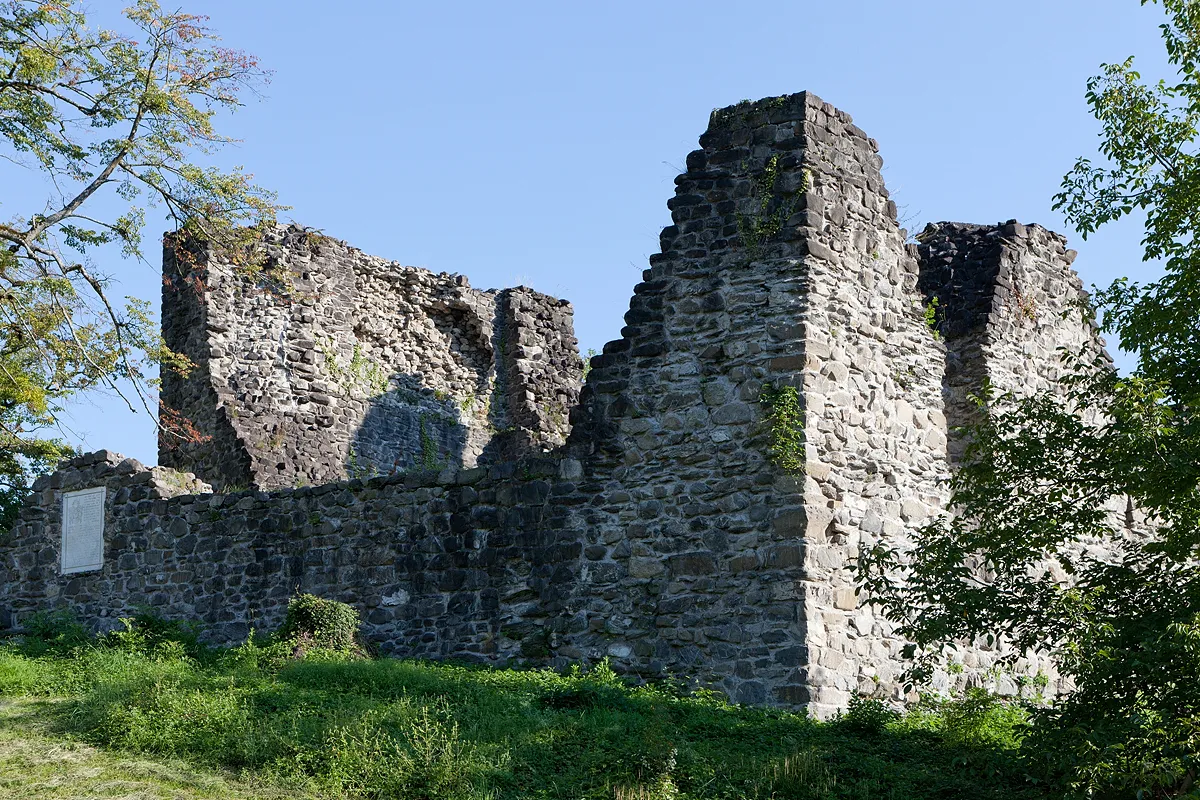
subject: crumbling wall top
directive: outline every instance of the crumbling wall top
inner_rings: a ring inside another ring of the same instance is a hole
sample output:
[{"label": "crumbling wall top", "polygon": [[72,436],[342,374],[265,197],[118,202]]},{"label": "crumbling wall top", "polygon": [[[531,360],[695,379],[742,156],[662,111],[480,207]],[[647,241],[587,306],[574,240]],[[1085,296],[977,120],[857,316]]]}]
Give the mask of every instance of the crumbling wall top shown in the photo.
[{"label": "crumbling wall top", "polygon": [[366,254],[341,242],[293,225],[272,230],[250,254],[233,255],[199,247],[186,261],[173,241],[164,250],[163,331],[167,344],[197,364],[192,374],[164,376],[163,403],[175,415],[193,422],[200,434],[191,441],[160,437],[160,461],[193,471],[222,486],[293,486],[452,464],[470,465],[556,446],[566,437],[568,407],[574,403],[582,373],[569,303],[523,288],[501,291],[472,289],[465,277],[405,266]]}]

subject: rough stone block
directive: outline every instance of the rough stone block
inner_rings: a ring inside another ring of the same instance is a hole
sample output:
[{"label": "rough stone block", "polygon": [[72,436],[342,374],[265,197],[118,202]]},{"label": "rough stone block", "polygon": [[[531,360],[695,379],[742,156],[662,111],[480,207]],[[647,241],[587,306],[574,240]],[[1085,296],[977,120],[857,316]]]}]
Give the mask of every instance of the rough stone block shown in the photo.
[{"label": "rough stone block", "polygon": [[640,579],[651,578],[664,573],[666,568],[661,559],[656,558],[634,557],[629,559],[629,566],[628,570],[631,578]]},{"label": "rough stone block", "polygon": [[693,552],[674,556],[668,559],[669,566],[672,574],[678,576],[689,576],[710,574],[716,570],[716,561],[712,553],[706,552]]}]

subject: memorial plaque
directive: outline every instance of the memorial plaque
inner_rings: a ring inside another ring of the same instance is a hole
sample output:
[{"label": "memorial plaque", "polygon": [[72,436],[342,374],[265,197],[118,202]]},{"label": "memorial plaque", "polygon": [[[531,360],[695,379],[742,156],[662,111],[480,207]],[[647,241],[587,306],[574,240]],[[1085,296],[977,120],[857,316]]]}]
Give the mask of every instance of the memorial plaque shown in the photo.
[{"label": "memorial plaque", "polygon": [[85,490],[63,493],[61,565],[60,572],[64,574],[102,569],[103,559],[106,490],[103,486]]}]

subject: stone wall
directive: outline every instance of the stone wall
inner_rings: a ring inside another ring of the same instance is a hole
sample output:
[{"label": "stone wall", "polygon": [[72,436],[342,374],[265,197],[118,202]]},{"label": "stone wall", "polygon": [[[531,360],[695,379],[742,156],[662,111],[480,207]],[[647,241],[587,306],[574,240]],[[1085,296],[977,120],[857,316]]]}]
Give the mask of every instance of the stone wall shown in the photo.
[{"label": "stone wall", "polygon": [[[934,328],[946,346],[946,369],[944,387],[951,466],[957,465],[968,442],[959,427],[978,421],[982,386],[989,385],[995,395],[1010,393],[1018,397],[1063,390],[1059,380],[1070,367],[1064,357],[1111,363],[1088,306],[1081,280],[1071,267],[1077,252],[1067,249],[1065,238],[1040,226],[1010,221],[992,226],[945,222],[928,225],[917,237],[921,266],[920,285]],[[960,652],[965,670],[956,677],[939,671],[932,682],[940,689],[978,682],[1000,654],[984,640]],[[1113,531],[1129,536],[1143,537],[1151,531],[1143,516],[1135,512],[1127,498],[1113,497],[1105,504]],[[1040,672],[1049,677],[1049,694],[1067,689],[1048,658],[1029,653],[1017,662],[1017,671],[1031,677]],[[1072,546],[1072,552],[1088,551],[1090,557],[1105,558],[1109,545],[1107,541],[1091,540]],[[1010,675],[990,677],[988,687],[1009,695],[1019,690]],[[1058,560],[1048,560],[1044,567],[1065,583],[1069,578]],[[1092,423],[1099,421],[1092,410],[1083,417]]]},{"label": "stone wall", "polygon": [[[37,496],[16,525],[0,571],[0,625],[8,626],[40,609],[65,604],[100,630],[115,627],[118,617],[146,609],[165,617],[199,623],[207,640],[224,643],[242,642],[251,630],[270,631],[280,624],[289,597],[298,590],[351,602],[364,616],[369,637],[387,653],[499,663],[512,658],[544,659],[578,580],[579,543],[557,534],[571,508],[577,462],[530,459],[520,464],[414,473],[265,493],[252,490],[225,495],[177,473],[103,451],[70,461],[35,485]],[[58,562],[63,492],[95,486],[106,486],[106,557],[103,571],[60,576]]]},{"label": "stone wall", "polygon": [[588,656],[609,655],[620,667],[645,674],[681,672],[718,686],[741,702],[807,703],[810,697],[803,676],[808,623],[803,602],[805,509],[797,479],[780,473],[767,454],[769,438],[759,401],[764,386],[797,385],[805,359],[800,322],[806,309],[806,249],[804,240],[785,224],[804,203],[803,124],[814,101],[808,94],[716,113],[668,203],[674,224],[662,231],[662,248],[634,290],[621,340],[608,343],[592,363],[570,442],[604,480],[596,519],[586,530],[583,598],[589,610],[589,629],[578,638]]},{"label": "stone wall", "polygon": [[[1103,348],[1090,321],[1062,316],[1082,295],[1062,239],[1036,226],[936,225],[907,245],[881,177],[878,147],[842,112],[806,92],[717,110],[668,203],[673,219],[634,292],[621,334],[597,355],[577,403],[577,358],[567,304],[524,289],[477,293],[461,278],[400,267],[294,228],[275,232],[257,272],[208,254],[185,270],[168,249],[164,325],[168,341],[198,362],[194,377],[167,381],[167,401],[198,424],[212,440],[161,456],[215,484],[271,486],[275,490],[205,495],[196,478],[103,455],[73,463],[43,482],[0,554],[0,608],[15,624],[37,609],[64,604],[98,624],[145,602],[161,614],[203,621],[215,641],[237,641],[250,627],[271,628],[297,588],[352,602],[365,614],[367,635],[394,654],[503,663],[514,658],[557,665],[608,658],[625,674],[686,676],[745,702],[799,706],[828,717],[858,691],[901,701],[902,641],[855,588],[848,566],[860,549],[883,539],[905,547],[916,528],[945,510],[954,458],[952,426],[986,378],[1002,388],[1055,385],[1059,343]],[[108,485],[105,567],[99,571],[61,576],[57,568],[63,490]],[[981,647],[967,651],[965,674],[937,679],[981,682],[998,654]],[[801,412],[781,422],[765,399],[793,391]],[[804,437],[796,451],[779,451],[781,426]],[[355,469],[396,474],[333,483]],[[932,327],[926,309],[939,298]]]},{"label": "stone wall", "polygon": [[1037,225],[1025,225],[1011,220],[994,226],[944,222],[930,225],[919,235],[920,287],[937,332],[946,345],[945,391],[952,447],[956,458],[962,445],[952,431],[974,419],[977,407],[971,396],[987,382],[998,392],[1012,392],[1018,395],[1057,389],[1063,369],[1063,354],[1107,359],[1103,341],[1087,307],[1087,295],[1077,274],[1070,268],[1077,252],[1066,248],[1066,239]]},{"label": "stone wall", "polygon": [[569,333],[573,330],[570,304],[519,286],[501,293],[501,328],[498,336],[501,359],[494,396],[502,398],[507,427],[493,445],[492,459],[519,457],[522,453],[545,451],[564,444],[569,430],[569,411],[577,402],[582,381],[582,363],[575,338]]},{"label": "stone wall", "polygon": [[802,322],[806,356],[801,378],[807,415],[804,496],[806,510],[804,595],[808,656],[803,681],[812,693],[812,707],[823,715],[846,705],[852,691],[898,693],[903,641],[892,634],[891,625],[857,597],[849,565],[860,549],[883,539],[900,540],[944,508],[947,474],[945,421],[942,397],[943,350],[923,321],[923,307],[917,287],[919,269],[896,222],[896,208],[883,185],[878,147],[842,111],[815,102],[806,120],[804,163],[813,176],[812,196],[800,223],[808,241],[807,308]]},{"label": "stone wall", "polygon": [[189,376],[165,375],[162,404],[192,424],[206,441],[189,442],[167,433],[159,438],[161,463],[197,473],[217,486],[273,488],[304,485],[452,464],[470,466],[488,459],[494,451],[509,458],[559,445],[565,437],[567,410],[575,401],[583,370],[574,339],[570,305],[523,287],[498,292],[473,290],[463,276],[433,273],[373,257],[330,238],[293,226],[274,230],[253,250],[233,256],[168,238],[164,251],[163,327],[165,342],[197,365]]}]

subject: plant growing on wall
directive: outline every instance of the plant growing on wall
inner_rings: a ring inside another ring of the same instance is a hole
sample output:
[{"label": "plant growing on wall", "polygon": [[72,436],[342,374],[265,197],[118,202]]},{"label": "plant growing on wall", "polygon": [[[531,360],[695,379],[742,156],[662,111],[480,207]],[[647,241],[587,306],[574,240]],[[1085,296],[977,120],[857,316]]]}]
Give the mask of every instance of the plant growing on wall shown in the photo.
[{"label": "plant growing on wall", "polygon": [[428,429],[428,419],[426,415],[421,415],[419,419],[420,468],[427,471],[440,471],[445,465],[437,443]]},{"label": "plant growing on wall", "polygon": [[387,392],[389,384],[388,376],[381,365],[364,354],[361,343],[355,342],[349,362],[344,368],[338,359],[333,338],[331,336],[327,342],[318,342],[318,346],[322,353],[326,374],[338,384],[344,394],[349,395],[356,389],[363,389],[371,398]]},{"label": "plant growing on wall", "polygon": [[[221,246],[235,246],[250,234],[239,226],[272,223],[277,208],[271,194],[253,184],[250,176],[239,170],[223,171],[194,162],[230,141],[214,127],[214,114],[239,107],[242,93],[266,77],[253,55],[219,46],[204,17],[162,9],[156,0],[139,0],[124,13],[129,33],[90,26],[85,6],[73,1],[0,0],[0,166],[9,171],[41,174],[45,181],[44,197],[0,197],[9,207],[25,207],[0,222],[0,450],[14,456],[0,466],[9,487],[23,486],[28,469],[55,460],[66,450],[49,435],[68,397],[103,386],[128,399],[130,409],[154,414],[152,365],[184,371],[188,363],[163,347],[145,302],[131,299],[123,306],[110,296],[108,280],[94,265],[101,254],[143,259],[142,236],[149,209],[157,209],[176,229]],[[187,436],[186,428],[159,423],[167,438]]]},{"label": "plant growing on wall", "polygon": [[764,421],[768,429],[770,438],[769,453],[774,464],[785,473],[795,476],[804,475],[805,465],[804,440],[804,415],[801,406],[799,389],[790,385],[772,386],[768,384],[763,386],[760,393],[759,402],[764,411]]},{"label": "plant growing on wall", "polygon": [[752,259],[759,257],[762,245],[779,234],[787,220],[793,213],[798,203],[799,196],[811,188],[811,173],[806,169],[802,170],[802,184],[796,191],[780,194],[775,189],[780,176],[780,157],[776,154],[768,159],[761,174],[754,179],[752,198],[756,205],[755,211],[748,215],[735,214],[740,238]]},{"label": "plant growing on wall", "polygon": [[593,348],[589,348],[582,360],[581,383],[586,383],[588,376],[592,370],[591,359],[599,353]]},{"label": "plant growing on wall", "polygon": [[938,296],[934,296],[924,305],[923,315],[923,319],[926,326],[931,332],[935,340],[941,340],[941,335],[938,328],[939,322],[938,316],[940,304]]}]

